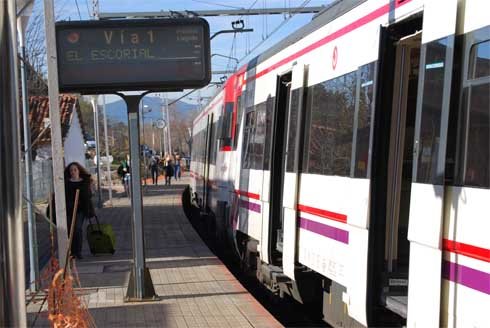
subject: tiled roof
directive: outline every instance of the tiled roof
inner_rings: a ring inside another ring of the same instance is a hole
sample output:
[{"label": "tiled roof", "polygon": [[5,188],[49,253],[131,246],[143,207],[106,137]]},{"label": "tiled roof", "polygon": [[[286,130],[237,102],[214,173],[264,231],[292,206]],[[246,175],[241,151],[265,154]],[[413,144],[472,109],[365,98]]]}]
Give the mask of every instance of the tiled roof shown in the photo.
[{"label": "tiled roof", "polygon": [[[49,119],[49,98],[45,96],[31,96],[29,99],[29,118],[31,130],[31,141],[35,141],[42,132],[42,135],[38,141],[37,145],[50,142],[51,138],[51,132],[49,128],[43,134],[46,119]],[[79,102],[76,96],[67,94],[63,94],[59,96],[60,117],[61,121],[62,134],[63,140],[66,136],[70,126],[74,108],[77,111],[79,120],[83,130],[83,125]],[[32,147],[36,149],[36,146]]]}]

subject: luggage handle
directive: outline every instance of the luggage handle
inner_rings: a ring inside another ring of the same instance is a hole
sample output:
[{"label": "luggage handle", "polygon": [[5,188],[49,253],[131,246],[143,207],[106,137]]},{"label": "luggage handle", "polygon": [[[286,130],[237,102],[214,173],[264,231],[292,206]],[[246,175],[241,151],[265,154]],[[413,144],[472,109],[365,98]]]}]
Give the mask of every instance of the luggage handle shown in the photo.
[{"label": "luggage handle", "polygon": [[98,216],[96,215],[92,216],[94,217],[89,217],[89,223],[92,224],[92,218],[95,218],[98,230],[100,231],[98,232],[102,232],[102,231],[100,227],[100,223],[98,219]]}]

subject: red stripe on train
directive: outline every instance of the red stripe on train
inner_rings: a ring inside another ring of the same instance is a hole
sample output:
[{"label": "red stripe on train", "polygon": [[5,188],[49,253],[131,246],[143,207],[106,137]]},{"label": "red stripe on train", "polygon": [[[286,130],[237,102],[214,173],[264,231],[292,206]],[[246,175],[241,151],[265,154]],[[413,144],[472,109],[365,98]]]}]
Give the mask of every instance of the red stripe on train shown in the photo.
[{"label": "red stripe on train", "polygon": [[237,190],[233,191],[238,195],[242,196],[246,196],[246,197],[258,200],[260,200],[260,196],[259,194],[251,193],[247,191]]},{"label": "red stripe on train", "polygon": [[[266,68],[255,75],[247,78],[247,81],[259,78],[274,70],[279,67],[292,61],[330,42],[363,26],[386,14],[390,12],[392,4],[387,4],[377,9],[365,16],[360,18],[353,22],[343,27],[321,39],[293,54]],[[410,0],[403,1],[397,1],[395,5],[395,9],[412,1]]]},{"label": "red stripe on train", "polygon": [[446,239],[443,239],[443,250],[462,255],[474,258],[483,261],[490,262],[490,249],[483,248],[467,244]]},{"label": "red stripe on train", "polygon": [[344,223],[347,223],[347,215],[342,214],[312,207],[304,205],[298,204],[297,206],[297,210],[318,216],[332,220]]},{"label": "red stripe on train", "polygon": [[217,105],[223,101],[224,97],[225,96],[220,96],[213,102],[215,103],[211,103],[207,109],[199,114],[198,115],[194,121],[194,124],[197,124],[198,120],[199,121]]},{"label": "red stripe on train", "polygon": [[224,146],[220,148],[220,151],[232,151],[232,147],[230,146]]}]

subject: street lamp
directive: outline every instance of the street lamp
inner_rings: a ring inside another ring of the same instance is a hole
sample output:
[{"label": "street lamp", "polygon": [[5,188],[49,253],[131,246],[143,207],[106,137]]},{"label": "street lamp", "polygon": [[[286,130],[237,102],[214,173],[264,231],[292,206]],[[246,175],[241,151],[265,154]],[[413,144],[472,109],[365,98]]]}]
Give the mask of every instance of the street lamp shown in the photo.
[{"label": "street lamp", "polygon": [[162,146],[162,143],[164,146],[164,140],[163,142],[164,134],[164,129],[166,126],[166,121],[163,119],[157,119],[154,124],[154,128],[155,127],[161,130],[160,144],[160,155],[163,159],[163,154],[164,150]]},{"label": "street lamp", "polygon": [[144,117],[145,119],[145,114],[152,112],[152,108],[151,108],[147,105],[143,105],[142,115],[143,133],[143,144],[146,145],[146,141],[144,128],[145,126]]},{"label": "street lamp", "polygon": [[142,118],[143,130],[142,128],[143,134],[143,158],[145,169],[145,179],[144,183],[146,186],[148,177],[147,157],[146,147],[145,130],[144,131],[145,124],[144,120],[145,116],[145,114],[149,113],[153,110],[147,105],[143,105],[142,112]]}]

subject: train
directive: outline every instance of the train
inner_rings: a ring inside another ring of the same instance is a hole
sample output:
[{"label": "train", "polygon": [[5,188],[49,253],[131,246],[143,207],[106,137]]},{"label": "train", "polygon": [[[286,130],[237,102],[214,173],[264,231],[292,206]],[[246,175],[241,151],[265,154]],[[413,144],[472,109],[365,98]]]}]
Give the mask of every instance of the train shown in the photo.
[{"label": "train", "polygon": [[192,205],[218,241],[231,245],[245,270],[277,296],[292,298],[303,304],[317,304],[324,321],[335,327],[400,326],[417,327],[490,327],[490,96],[490,20],[488,2],[483,0],[339,0],[329,5],[306,25],[236,70],[197,116],[192,125],[191,181],[184,203]]}]

